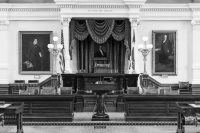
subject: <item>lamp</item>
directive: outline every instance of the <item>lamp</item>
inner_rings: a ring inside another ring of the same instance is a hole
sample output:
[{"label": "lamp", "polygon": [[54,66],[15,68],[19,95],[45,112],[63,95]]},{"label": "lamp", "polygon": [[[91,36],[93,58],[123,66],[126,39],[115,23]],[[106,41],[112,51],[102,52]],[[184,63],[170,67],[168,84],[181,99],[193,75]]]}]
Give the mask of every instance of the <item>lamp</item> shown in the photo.
[{"label": "lamp", "polygon": [[58,38],[59,37],[54,36],[53,38],[54,44],[48,44],[48,46],[47,46],[49,51],[53,56],[53,75],[57,74],[56,67],[56,62],[58,53],[63,49],[63,45],[61,44],[57,44]]},{"label": "lamp", "polygon": [[146,67],[146,63],[147,59],[146,58],[149,53],[153,47],[153,45],[151,44],[147,44],[148,37],[143,37],[144,44],[138,44],[138,52],[139,50],[142,54],[144,58],[143,61],[144,59],[144,70],[143,74],[147,74]]}]

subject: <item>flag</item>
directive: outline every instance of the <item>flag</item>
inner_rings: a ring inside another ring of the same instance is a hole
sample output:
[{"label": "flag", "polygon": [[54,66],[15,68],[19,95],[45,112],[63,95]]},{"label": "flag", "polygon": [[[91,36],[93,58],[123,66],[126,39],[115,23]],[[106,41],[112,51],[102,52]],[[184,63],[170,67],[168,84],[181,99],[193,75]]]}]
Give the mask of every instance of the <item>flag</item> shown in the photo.
[{"label": "flag", "polygon": [[65,70],[65,50],[64,43],[63,32],[63,28],[61,31],[61,44],[63,45],[63,49],[60,51],[59,58],[60,69],[63,74]]}]

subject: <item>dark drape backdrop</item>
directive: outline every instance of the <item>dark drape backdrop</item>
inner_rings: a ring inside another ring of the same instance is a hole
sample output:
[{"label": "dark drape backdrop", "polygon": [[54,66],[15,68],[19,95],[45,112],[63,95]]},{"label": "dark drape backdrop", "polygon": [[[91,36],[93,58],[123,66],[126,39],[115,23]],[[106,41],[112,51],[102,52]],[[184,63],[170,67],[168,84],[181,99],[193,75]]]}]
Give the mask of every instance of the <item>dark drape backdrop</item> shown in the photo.
[{"label": "dark drape backdrop", "polygon": [[[94,48],[98,45],[102,45],[106,47],[107,59],[108,57],[109,62],[107,62],[111,65],[111,69],[115,72],[124,73],[125,59],[126,57],[128,60],[128,57],[130,53],[130,48],[131,44],[130,39],[130,24],[128,20],[129,19],[121,20],[110,19],[100,20],[89,19],[83,20],[76,20],[72,19],[70,26],[70,49],[68,50],[72,50],[73,46],[76,45],[77,49],[77,66],[78,72],[86,72],[92,73],[94,72],[93,67],[92,60],[94,57]],[[72,54],[70,54],[71,58],[72,60]]]}]

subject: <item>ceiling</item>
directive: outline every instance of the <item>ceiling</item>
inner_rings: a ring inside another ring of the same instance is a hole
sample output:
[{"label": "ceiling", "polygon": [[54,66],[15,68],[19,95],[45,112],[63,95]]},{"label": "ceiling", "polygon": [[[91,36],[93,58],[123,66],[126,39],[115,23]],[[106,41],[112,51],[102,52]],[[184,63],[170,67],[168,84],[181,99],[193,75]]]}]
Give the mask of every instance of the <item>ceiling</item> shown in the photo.
[{"label": "ceiling", "polygon": [[[54,0],[0,0],[0,3],[55,3]],[[200,3],[200,0],[147,0],[146,3],[159,3],[157,4],[162,3],[170,3],[168,4],[173,3]]]}]

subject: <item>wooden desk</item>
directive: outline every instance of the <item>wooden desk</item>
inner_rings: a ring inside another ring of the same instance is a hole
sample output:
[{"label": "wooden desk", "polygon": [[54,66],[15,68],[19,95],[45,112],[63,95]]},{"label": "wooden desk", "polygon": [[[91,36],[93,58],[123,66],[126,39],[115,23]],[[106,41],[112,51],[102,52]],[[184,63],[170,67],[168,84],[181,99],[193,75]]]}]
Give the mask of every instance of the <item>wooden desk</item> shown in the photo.
[{"label": "wooden desk", "polygon": [[[196,116],[195,112],[196,113],[200,113],[200,107],[194,107],[189,104],[196,104],[193,102],[188,103],[182,102],[178,102],[176,103],[177,105],[177,114],[178,112],[177,119],[177,128],[176,133],[185,133],[185,127],[182,125],[185,125],[185,117],[183,116],[191,116],[195,118]],[[195,123],[197,127],[198,122],[197,124],[197,120],[198,119],[194,120],[194,125]]]},{"label": "wooden desk", "polygon": [[176,121],[177,119],[177,107],[176,102],[189,102],[200,101],[200,95],[124,95],[125,107],[125,115],[126,121]]},{"label": "wooden desk", "polygon": [[22,115],[23,113],[24,103],[14,103],[6,102],[6,104],[11,104],[11,105],[5,108],[0,108],[0,112],[3,112],[4,114],[4,119],[6,124],[16,124],[17,126],[17,133],[21,133],[25,132],[23,130],[23,124],[22,126],[23,122]]},{"label": "wooden desk", "polygon": [[23,119],[23,121],[44,121],[42,122],[49,121],[70,121],[70,123],[73,119],[74,101],[74,95],[0,95],[0,101],[5,101],[14,102],[24,102]]}]

